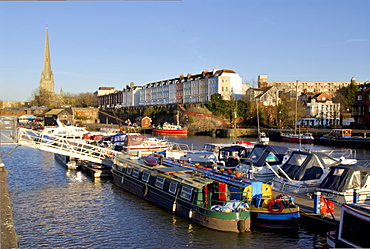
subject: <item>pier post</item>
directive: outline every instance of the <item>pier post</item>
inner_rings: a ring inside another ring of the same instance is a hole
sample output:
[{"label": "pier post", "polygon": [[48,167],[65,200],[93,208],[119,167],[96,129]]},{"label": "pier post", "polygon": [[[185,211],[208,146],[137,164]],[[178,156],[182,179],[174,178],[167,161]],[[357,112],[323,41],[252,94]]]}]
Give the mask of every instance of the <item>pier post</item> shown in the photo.
[{"label": "pier post", "polygon": [[320,203],[321,197],[321,192],[315,192],[314,195],[314,213],[316,214],[320,214],[320,209],[321,201]]}]

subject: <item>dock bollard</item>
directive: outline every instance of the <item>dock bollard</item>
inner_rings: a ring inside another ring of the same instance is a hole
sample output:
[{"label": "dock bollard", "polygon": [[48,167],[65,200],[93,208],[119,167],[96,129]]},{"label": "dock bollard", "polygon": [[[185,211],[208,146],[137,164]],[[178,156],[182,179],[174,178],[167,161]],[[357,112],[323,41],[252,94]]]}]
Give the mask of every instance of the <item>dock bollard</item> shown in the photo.
[{"label": "dock bollard", "polygon": [[321,204],[320,199],[321,201],[321,192],[315,192],[314,195],[314,213],[316,214],[320,214],[320,208]]}]

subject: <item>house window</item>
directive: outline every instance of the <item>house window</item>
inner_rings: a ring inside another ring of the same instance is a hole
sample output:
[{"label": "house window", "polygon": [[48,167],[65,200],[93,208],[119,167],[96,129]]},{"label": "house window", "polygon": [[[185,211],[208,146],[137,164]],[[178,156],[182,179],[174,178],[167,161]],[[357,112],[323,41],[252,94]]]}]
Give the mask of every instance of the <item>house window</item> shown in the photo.
[{"label": "house window", "polygon": [[370,95],[368,95],[368,100],[370,100]]},{"label": "house window", "polygon": [[176,182],[171,181],[170,183],[169,192],[173,194],[176,194],[177,187],[178,183]]},{"label": "house window", "polygon": [[163,177],[158,176],[156,179],[155,186],[161,189],[163,189],[164,184],[165,180],[165,178]]},{"label": "house window", "polygon": [[357,100],[360,100],[358,101],[362,100],[362,95],[358,95]]},{"label": "house window", "polygon": [[142,177],[142,181],[143,181],[147,183],[149,182],[150,174],[148,171],[143,171]]},{"label": "house window", "polygon": [[190,201],[192,196],[192,188],[188,186],[182,186],[181,193],[180,192],[180,197],[186,200]]},{"label": "house window", "polygon": [[136,177],[137,179],[139,177],[139,173],[140,173],[139,169],[135,168],[133,171],[132,176]]},{"label": "house window", "polygon": [[368,106],[368,111],[370,114],[370,106]]}]

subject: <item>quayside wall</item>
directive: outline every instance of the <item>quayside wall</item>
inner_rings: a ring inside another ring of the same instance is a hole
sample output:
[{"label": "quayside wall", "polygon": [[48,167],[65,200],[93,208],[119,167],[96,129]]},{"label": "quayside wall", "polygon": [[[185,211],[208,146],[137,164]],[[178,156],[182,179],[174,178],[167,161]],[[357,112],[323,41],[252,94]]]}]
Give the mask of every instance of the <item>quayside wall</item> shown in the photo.
[{"label": "quayside wall", "polygon": [[4,164],[2,162],[0,157],[0,220],[1,224],[0,229],[1,234],[0,235],[0,248],[19,248],[16,236],[15,228],[14,226],[12,209],[10,200],[10,196],[8,190],[8,186],[6,172],[4,168]]}]

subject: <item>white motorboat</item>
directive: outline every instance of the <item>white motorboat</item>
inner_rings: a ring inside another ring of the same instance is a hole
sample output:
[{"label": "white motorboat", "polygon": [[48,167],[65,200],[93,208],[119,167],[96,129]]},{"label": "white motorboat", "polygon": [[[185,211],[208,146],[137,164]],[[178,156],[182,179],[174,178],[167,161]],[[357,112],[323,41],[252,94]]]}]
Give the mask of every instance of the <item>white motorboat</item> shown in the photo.
[{"label": "white motorboat", "polygon": [[287,147],[271,145],[256,144],[253,149],[250,153],[236,169],[240,171],[250,178],[265,182],[271,181],[276,174],[274,170],[278,165],[282,165],[290,153],[290,149]]},{"label": "white motorboat", "polygon": [[130,154],[138,154],[142,155],[151,154],[154,152],[165,151],[163,150],[169,149],[172,145],[160,140],[155,137],[149,137],[138,135],[126,135],[122,144],[122,151],[126,152]]},{"label": "white motorboat", "polygon": [[57,136],[69,139],[84,139],[84,135],[89,133],[89,131],[84,127],[79,127],[71,125],[64,125],[58,118],[56,121],[58,125],[59,126],[46,126],[42,131],[42,136],[46,136],[50,135]]},{"label": "white motorboat", "polygon": [[299,151],[293,151],[289,158],[281,167],[277,167],[276,175],[272,181],[273,187],[275,190],[293,193],[302,194],[313,193],[319,186],[328,174],[330,170],[330,168],[344,163],[353,163],[357,160],[342,156],[340,157],[333,157],[334,154],[332,154],[321,152]]},{"label": "white motorboat", "polygon": [[341,204],[347,204],[355,202],[363,202],[370,199],[370,168],[365,167],[357,165],[340,165],[335,167],[332,167],[329,173],[319,186],[316,191],[321,192],[321,194],[333,199],[334,202]]},{"label": "white motorboat", "polygon": [[[207,167],[215,165],[217,162],[220,149],[226,147],[234,145],[229,143],[224,144],[212,143],[204,143],[202,150],[194,150],[190,149],[187,145],[178,144],[174,144],[171,148],[167,149],[166,152],[165,157],[193,163],[197,163],[203,166],[207,166]],[[242,145],[245,146],[247,145]]]}]

